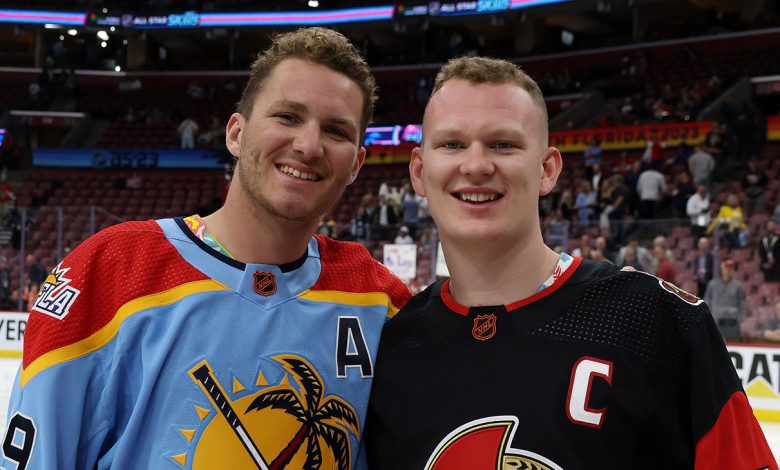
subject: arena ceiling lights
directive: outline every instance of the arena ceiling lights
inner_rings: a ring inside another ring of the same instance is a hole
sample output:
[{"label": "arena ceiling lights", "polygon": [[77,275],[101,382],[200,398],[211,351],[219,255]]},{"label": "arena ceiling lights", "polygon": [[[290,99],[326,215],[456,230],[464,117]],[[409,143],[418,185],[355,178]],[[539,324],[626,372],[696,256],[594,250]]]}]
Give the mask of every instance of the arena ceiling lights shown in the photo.
[{"label": "arena ceiling lights", "polygon": [[27,24],[48,24],[64,26],[84,26],[87,13],[25,10],[12,10],[0,9],[0,23]]},{"label": "arena ceiling lights", "polygon": [[461,15],[499,12],[567,2],[572,0],[482,0],[460,1],[436,1],[428,2],[411,0],[412,2],[366,7],[315,11],[200,13],[194,11],[180,12],[172,12],[166,15],[149,15],[138,12],[128,12],[110,13],[105,10],[101,12],[66,12],[0,9],[0,23],[27,24],[45,24],[63,26],[111,26],[140,29],[155,28],[241,27],[308,26],[380,21],[391,21],[399,11],[409,10],[406,16],[439,16],[448,11]]}]

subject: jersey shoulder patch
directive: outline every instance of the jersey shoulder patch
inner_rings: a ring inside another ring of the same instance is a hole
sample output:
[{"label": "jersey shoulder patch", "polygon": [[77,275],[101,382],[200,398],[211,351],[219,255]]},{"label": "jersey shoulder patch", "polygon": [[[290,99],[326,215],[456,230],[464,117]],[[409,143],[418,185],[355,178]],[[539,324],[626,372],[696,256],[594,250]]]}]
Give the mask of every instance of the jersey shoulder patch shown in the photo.
[{"label": "jersey shoulder patch", "polygon": [[170,290],[187,283],[208,280],[206,276],[184,260],[173,246],[167,240],[159,225],[154,221],[122,223],[99,232],[86,240],[76,248],[57,265],[40,288],[38,296],[31,310],[25,336],[23,359],[23,370],[47,353],[73,346],[94,335],[112,321],[121,307],[134,300]]},{"label": "jersey shoulder patch", "polygon": [[396,310],[404,306],[411,296],[410,292],[407,286],[384,266],[372,258],[364,246],[354,242],[341,242],[319,235],[315,235],[319,246],[322,269],[320,277],[311,290],[334,290],[346,292],[361,293],[379,292],[387,294]]}]

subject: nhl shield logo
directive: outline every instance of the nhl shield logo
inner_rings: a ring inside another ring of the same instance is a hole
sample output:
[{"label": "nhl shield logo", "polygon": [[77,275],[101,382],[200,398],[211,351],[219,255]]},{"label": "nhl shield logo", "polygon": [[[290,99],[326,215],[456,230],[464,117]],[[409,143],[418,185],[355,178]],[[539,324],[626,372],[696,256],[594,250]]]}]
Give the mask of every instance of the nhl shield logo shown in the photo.
[{"label": "nhl shield logo", "polygon": [[490,314],[486,315],[477,315],[474,321],[474,325],[472,330],[472,334],[475,339],[482,341],[486,341],[493,337],[496,331],[496,321],[497,319],[495,314]]},{"label": "nhl shield logo", "polygon": [[254,289],[256,293],[262,296],[269,296],[275,293],[277,288],[274,274],[267,271],[258,271],[260,270],[254,272]]}]

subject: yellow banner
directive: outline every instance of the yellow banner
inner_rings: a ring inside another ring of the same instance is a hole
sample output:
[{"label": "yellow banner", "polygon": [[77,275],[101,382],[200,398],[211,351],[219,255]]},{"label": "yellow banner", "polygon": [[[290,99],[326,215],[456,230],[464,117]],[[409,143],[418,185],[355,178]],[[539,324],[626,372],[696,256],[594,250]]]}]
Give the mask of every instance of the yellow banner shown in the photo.
[{"label": "yellow banner", "polygon": [[707,134],[716,126],[714,121],[704,121],[696,122],[661,124],[653,124],[637,126],[586,129],[566,131],[555,131],[550,133],[550,145],[556,147],[562,152],[581,152],[594,141],[595,136],[601,137],[601,147],[604,151],[639,149],[645,148],[647,140],[659,139],[668,146],[673,147],[677,146],[684,142],[690,145],[695,145],[703,142]]}]

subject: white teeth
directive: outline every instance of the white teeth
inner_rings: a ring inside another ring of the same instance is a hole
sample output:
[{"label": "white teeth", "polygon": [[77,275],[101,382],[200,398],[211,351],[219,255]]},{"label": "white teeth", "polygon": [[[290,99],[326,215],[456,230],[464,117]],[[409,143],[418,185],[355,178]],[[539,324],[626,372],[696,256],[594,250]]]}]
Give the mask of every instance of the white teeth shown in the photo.
[{"label": "white teeth", "polygon": [[476,194],[472,193],[459,193],[460,199],[464,201],[474,202],[478,202],[493,201],[497,198],[497,194],[488,194],[480,193]]},{"label": "white teeth", "polygon": [[294,177],[305,180],[315,181],[319,179],[319,178],[316,174],[303,172],[299,170],[293,168],[286,165],[281,165],[279,168],[281,172]]}]

